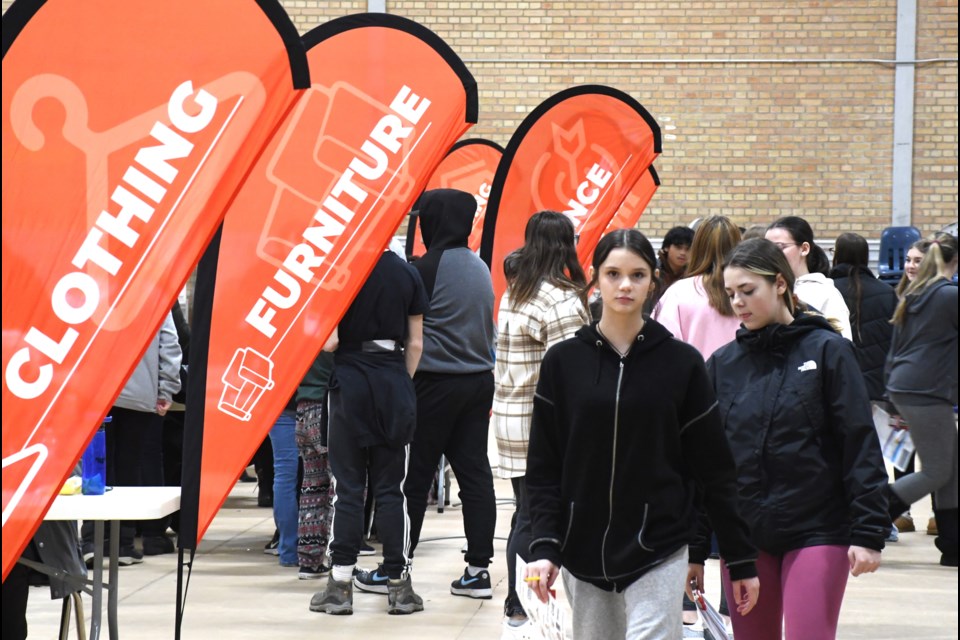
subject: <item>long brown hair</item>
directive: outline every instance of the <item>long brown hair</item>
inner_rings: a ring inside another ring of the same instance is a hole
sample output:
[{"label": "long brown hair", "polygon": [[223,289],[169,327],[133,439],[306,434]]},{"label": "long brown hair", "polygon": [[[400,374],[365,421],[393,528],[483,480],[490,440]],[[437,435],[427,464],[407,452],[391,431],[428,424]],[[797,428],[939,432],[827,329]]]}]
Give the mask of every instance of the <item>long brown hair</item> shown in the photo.
[{"label": "long brown hair", "polygon": [[910,303],[924,293],[933,284],[944,277],[942,273],[945,267],[957,258],[957,239],[947,233],[938,233],[932,239],[927,241],[929,244],[914,280],[908,284],[898,304],[891,321],[894,325],[902,326],[906,316],[906,310]]},{"label": "long brown hair", "polygon": [[511,306],[517,308],[530,301],[538,292],[542,283],[547,282],[560,288],[581,292],[586,280],[585,275],[577,257],[573,224],[565,215],[552,211],[542,211],[535,214],[528,220],[525,230],[525,245],[508,256],[510,263],[505,270],[510,276],[508,288]]},{"label": "long brown hair", "polygon": [[735,315],[724,287],[722,264],[726,255],[742,240],[739,228],[726,216],[712,216],[701,221],[695,232],[690,251],[690,260],[686,272],[686,278],[703,275],[702,281],[710,306],[723,316],[731,317]]},{"label": "long brown hair", "polygon": [[835,241],[834,267],[842,264],[851,265],[848,276],[853,294],[854,304],[850,311],[850,321],[858,346],[861,341],[860,325],[861,321],[862,285],[860,267],[868,269],[869,257],[869,247],[867,241],[860,235],[853,233],[842,233]]}]

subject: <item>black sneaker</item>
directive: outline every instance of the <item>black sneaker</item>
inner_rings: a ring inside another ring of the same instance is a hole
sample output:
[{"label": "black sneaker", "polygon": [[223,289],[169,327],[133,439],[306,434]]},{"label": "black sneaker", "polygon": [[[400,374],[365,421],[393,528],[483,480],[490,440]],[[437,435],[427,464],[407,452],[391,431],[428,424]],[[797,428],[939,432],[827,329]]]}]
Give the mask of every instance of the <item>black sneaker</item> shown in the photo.
[{"label": "black sneaker", "polygon": [[492,598],[492,590],[489,571],[485,570],[480,571],[476,576],[471,576],[468,570],[465,570],[463,575],[451,583],[451,594],[478,599],[488,599]]},{"label": "black sneaker", "polygon": [[269,542],[264,546],[264,553],[270,555],[279,556],[279,531],[275,530],[273,536]]},{"label": "black sneaker", "polygon": [[274,498],[272,490],[268,491],[262,490],[258,492],[257,503],[259,507],[272,508],[273,506],[273,500]]},{"label": "black sneaker", "polygon": [[405,615],[424,610],[422,598],[413,591],[411,578],[408,574],[405,578],[388,580],[388,598],[387,613],[393,615]]},{"label": "black sneaker", "polygon": [[523,624],[528,620],[527,615],[519,600],[519,596],[512,596],[508,595],[505,600],[504,609],[504,615],[509,625],[515,627]]},{"label": "black sneaker", "polygon": [[118,562],[119,566],[129,566],[135,564],[143,563],[143,554],[132,545],[119,548]]},{"label": "black sneaker", "polygon": [[359,556],[371,556],[376,555],[376,549],[366,542],[361,542],[358,553]]},{"label": "black sneaker", "polygon": [[383,571],[382,565],[378,565],[377,569],[372,571],[356,570],[353,579],[353,585],[359,590],[371,593],[388,594],[388,588],[389,578]]},{"label": "black sneaker", "polygon": [[349,615],[353,614],[352,599],[352,583],[348,581],[341,582],[334,580],[330,574],[325,590],[313,594],[309,607],[311,611],[327,613],[333,615]]},{"label": "black sneaker", "polygon": [[329,574],[332,569],[326,565],[321,565],[317,568],[300,565],[298,572],[298,579],[303,580],[318,579]]},{"label": "black sneaker", "polygon": [[175,550],[175,546],[172,540],[164,535],[159,536],[144,536],[142,540],[143,546],[143,555],[148,556],[152,556],[173,553]]}]

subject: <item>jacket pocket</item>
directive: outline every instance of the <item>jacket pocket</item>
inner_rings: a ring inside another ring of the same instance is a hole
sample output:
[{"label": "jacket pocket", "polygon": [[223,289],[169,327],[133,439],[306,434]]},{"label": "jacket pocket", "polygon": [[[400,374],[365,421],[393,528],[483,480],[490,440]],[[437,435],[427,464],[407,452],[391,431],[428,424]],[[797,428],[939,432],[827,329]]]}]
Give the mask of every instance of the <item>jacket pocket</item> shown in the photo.
[{"label": "jacket pocket", "polygon": [[637,536],[637,540],[640,547],[644,550],[653,553],[654,549],[648,546],[644,541],[644,536],[648,522],[649,512],[649,503],[645,503],[644,506],[643,518],[639,532]]},{"label": "jacket pocket", "polygon": [[574,504],[575,503],[571,502],[569,507],[568,522],[567,527],[565,532],[561,547],[561,551],[565,550],[566,547],[570,538],[571,533],[573,524],[574,512]]}]

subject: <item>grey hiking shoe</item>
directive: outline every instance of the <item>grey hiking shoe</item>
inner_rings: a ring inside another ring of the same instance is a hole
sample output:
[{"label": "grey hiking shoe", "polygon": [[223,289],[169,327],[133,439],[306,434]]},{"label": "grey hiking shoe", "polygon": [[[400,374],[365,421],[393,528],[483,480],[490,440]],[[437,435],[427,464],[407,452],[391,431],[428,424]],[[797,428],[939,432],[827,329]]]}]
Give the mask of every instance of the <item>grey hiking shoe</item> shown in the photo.
[{"label": "grey hiking shoe", "polygon": [[405,578],[397,579],[390,579],[388,585],[388,603],[387,610],[388,614],[398,615],[409,614],[424,610],[422,598],[413,591],[411,578],[408,574]]},{"label": "grey hiking shoe", "polygon": [[349,615],[353,614],[352,598],[353,585],[351,581],[338,582],[330,574],[325,590],[313,594],[310,603],[310,611],[321,612],[333,615]]}]

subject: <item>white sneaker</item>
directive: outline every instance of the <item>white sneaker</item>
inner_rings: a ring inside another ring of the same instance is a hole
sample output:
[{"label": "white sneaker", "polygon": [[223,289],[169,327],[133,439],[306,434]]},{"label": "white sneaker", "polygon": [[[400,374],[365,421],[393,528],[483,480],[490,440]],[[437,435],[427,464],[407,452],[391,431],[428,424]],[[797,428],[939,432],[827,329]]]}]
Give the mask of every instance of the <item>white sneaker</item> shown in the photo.
[{"label": "white sneaker", "polygon": [[529,620],[519,625],[515,626],[510,624],[508,619],[504,619],[502,626],[503,630],[501,636],[501,640],[546,640],[540,630],[532,624]]}]

